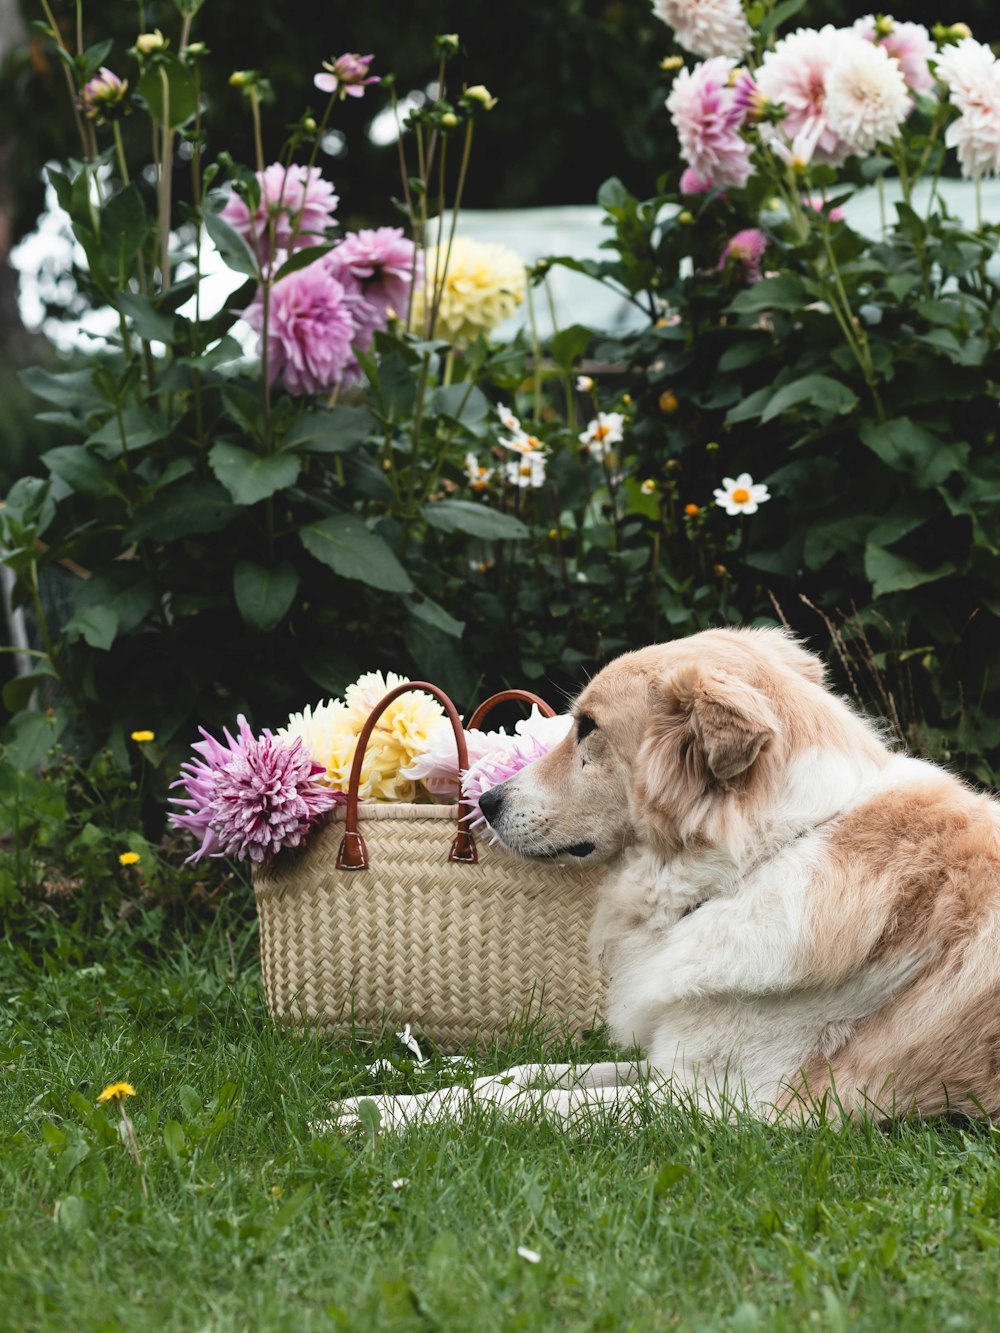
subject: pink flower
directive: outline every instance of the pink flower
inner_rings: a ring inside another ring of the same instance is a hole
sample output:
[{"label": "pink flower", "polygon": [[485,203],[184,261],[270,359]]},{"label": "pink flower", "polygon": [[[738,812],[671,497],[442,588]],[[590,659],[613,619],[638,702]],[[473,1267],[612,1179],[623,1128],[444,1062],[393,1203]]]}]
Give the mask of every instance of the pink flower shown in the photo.
[{"label": "pink flower", "polygon": [[713,187],[711,183],[701,178],[693,168],[689,167],[683,171],[680,181],[680,193],[688,195],[697,195],[709,193]]},{"label": "pink flower", "polygon": [[[303,269],[290,274],[273,285],[270,292],[267,335],[268,341],[268,375],[271,382],[281,373],[286,388],[293,394],[331,392],[339,383],[357,376],[358,368],[352,347],[364,322],[359,319],[361,298],[345,290],[344,286],[329,270],[324,257]],[[263,301],[260,292],[242,317],[263,337]]]},{"label": "pink flower", "polygon": [[484,792],[513,776],[530,763],[546,754],[563,740],[575,724],[573,717],[567,713],[545,718],[534,706],[529,717],[515,724],[515,736],[504,738],[503,744],[491,749],[476,761],[471,763],[462,780],[462,793],[465,798],[474,804],[475,812],[472,828],[485,829],[487,822],[479,807],[479,799]]},{"label": "pink flower", "polygon": [[1000,174],[1000,65],[989,48],[971,39],[967,38],[944,49],[938,59],[937,74],[949,91],[949,99],[959,110],[959,116],[947,129],[945,143],[955,149],[965,177],[976,179],[987,173]]},{"label": "pink flower", "polygon": [[757,228],[750,228],[739,231],[730,238],[723,250],[717,268],[722,271],[732,258],[742,264],[747,281],[753,283],[761,280],[761,263],[769,240],[764,232]]},{"label": "pink flower", "polygon": [[829,207],[825,198],[817,193],[807,197],[803,196],[802,201],[803,205],[816,213],[824,214],[832,222],[842,222],[846,216],[844,209],[840,207]]},{"label": "pink flower", "polygon": [[77,100],[77,104],[87,118],[96,120],[100,125],[107,120],[114,119],[125,109],[124,101],[129,81],[121,79],[108,68],[100,67],[99,72],[84,85]]},{"label": "pink flower", "polygon": [[739,59],[751,45],[752,35],[741,0],[654,0],[654,13],[673,29],[678,44],[697,56],[708,57],[725,56]]},{"label": "pink flower", "polygon": [[867,41],[881,45],[898,64],[910,91],[919,95],[930,93],[934,86],[934,79],[929,68],[929,61],[936,58],[936,47],[926,27],[918,23],[896,21],[890,16],[883,16],[878,22],[873,14],[855,21],[854,31]]},{"label": "pink flower", "polygon": [[284,846],[297,846],[320,815],[346,797],[319,784],[316,778],[326,770],[307,756],[299,739],[290,746],[275,739],[267,730],[260,739],[254,737],[243,714],[238,717],[238,739],[224,729],[225,746],[200,727],[203,740],[192,747],[201,758],[181,764],[182,776],[170,786],[184,788],[186,796],[169,798],[191,813],[170,815],[174,826],[192,831],[202,842],[187,862],[196,862],[206,855],[248,858],[256,865],[269,860]]},{"label": "pink flower", "polygon": [[730,86],[730,77],[736,66],[734,61],[725,57],[716,57],[699,65],[692,71],[683,69],[675,81],[666,104],[678,133],[682,154],[689,166],[698,182],[714,188],[743,187],[753,171],[750,161],[751,145],[739,133],[746,116],[746,109],[736,104],[734,87]]},{"label": "pink flower", "polygon": [[768,130],[768,137],[794,144],[793,157],[836,166],[842,164],[850,152],[850,145],[840,138],[826,111],[827,76],[836,60],[845,33],[828,25],[821,30],[801,29],[780,40],[774,49],[766,52],[756,78],[757,86],[770,101],[781,106],[785,113],[779,127]]},{"label": "pink flower", "polygon": [[297,250],[321,243],[332,222],[339,200],[331,183],[323,179],[320,169],[293,164],[287,168],[279,162],[256,174],[261,196],[252,215],[245,200],[234,190],[220,216],[243,237],[266,263],[271,257],[270,229],[273,224],[274,251]]},{"label": "pink flower", "polygon": [[314,76],[314,85],[319,89],[332,95],[338,93],[341,99],[349,96],[357,98],[362,97],[366,86],[381,82],[378,76],[366,76],[374,55],[361,56],[355,53],[346,53],[329,61],[322,61],[324,72]]},{"label": "pink flower", "polygon": [[373,332],[386,328],[390,311],[405,320],[408,309],[415,262],[415,247],[400,228],[382,227],[350,233],[330,253],[323,263],[346,290],[360,298],[355,317],[359,328],[354,342],[364,350],[370,348]]}]

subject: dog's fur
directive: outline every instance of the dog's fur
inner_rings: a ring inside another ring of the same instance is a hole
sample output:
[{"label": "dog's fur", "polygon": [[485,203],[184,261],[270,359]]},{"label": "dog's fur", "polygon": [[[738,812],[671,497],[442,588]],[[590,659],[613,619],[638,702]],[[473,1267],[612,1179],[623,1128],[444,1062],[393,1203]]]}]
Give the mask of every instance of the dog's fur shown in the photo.
[{"label": "dog's fur", "polygon": [[[625,654],[599,673],[576,700],[574,731],[556,749],[489,793],[482,805],[502,842],[514,853],[609,863],[593,928],[593,945],[610,974],[607,1015],[615,1039],[645,1049],[655,1096],[680,1091],[708,1106],[741,1102],[765,1117],[808,1114],[826,1098],[849,1114],[1000,1113],[1000,805],[927,762],[892,753],[873,726],[825,688],[821,662],[777,630],[711,630],[680,641]],[[530,1105],[566,1117],[597,1103],[624,1109],[642,1072],[637,1066],[603,1065],[584,1070],[530,1067],[425,1097],[378,1100],[388,1123],[462,1110],[476,1098],[517,1111]],[[546,1081],[556,1089],[530,1095],[533,1085]]]}]

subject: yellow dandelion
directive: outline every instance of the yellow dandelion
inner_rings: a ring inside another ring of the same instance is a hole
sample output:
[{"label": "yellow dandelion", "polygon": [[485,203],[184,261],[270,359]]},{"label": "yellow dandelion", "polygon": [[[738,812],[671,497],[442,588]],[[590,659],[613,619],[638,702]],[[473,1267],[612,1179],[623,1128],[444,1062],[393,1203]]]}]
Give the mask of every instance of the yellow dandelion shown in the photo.
[{"label": "yellow dandelion", "polygon": [[97,1103],[105,1103],[109,1101],[121,1102],[127,1097],[136,1095],[135,1089],[129,1082],[121,1081],[108,1084],[97,1097]]},{"label": "yellow dandelion", "polygon": [[120,853],[118,860],[120,865],[125,866],[135,865],[140,862],[141,858],[139,854],[133,851]]},{"label": "yellow dandelion", "polygon": [[136,742],[141,744],[151,742],[155,739],[155,733],[151,730],[136,730],[131,733],[131,739]]}]

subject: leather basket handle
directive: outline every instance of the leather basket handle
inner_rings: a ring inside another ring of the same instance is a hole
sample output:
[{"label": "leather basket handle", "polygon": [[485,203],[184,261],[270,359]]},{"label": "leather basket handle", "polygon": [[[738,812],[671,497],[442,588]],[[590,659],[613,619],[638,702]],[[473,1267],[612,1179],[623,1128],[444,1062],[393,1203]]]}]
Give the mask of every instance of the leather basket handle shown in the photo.
[{"label": "leather basket handle", "polygon": [[[390,690],[373,709],[358,737],[349,778],[345,819],[345,830],[337,856],[337,869],[358,870],[369,868],[367,848],[358,827],[359,788],[366,749],[378,721],[389,705],[403,694],[418,691],[429,693],[441,703],[452,726],[456,742],[460,775],[464,774],[469,766],[467,745],[460,717],[452,701],[441,689],[431,683],[418,681],[404,683]],[[477,864],[478,858],[474,836],[468,826],[472,816],[472,805],[460,799],[457,810],[457,831],[447,858],[449,862]],[[486,716],[497,706],[509,701],[522,701],[535,705],[545,717],[554,717],[554,710],[543,700],[532,692],[518,689],[509,689],[497,693],[482,702],[471,715],[468,730],[478,730]]]},{"label": "leather basket handle", "polygon": [[521,701],[530,703],[537,707],[544,717],[554,717],[555,712],[548,703],[530,691],[518,689],[509,689],[497,693],[483,701],[475,710],[468,723],[468,730],[478,730],[486,716],[497,706],[507,701]]}]

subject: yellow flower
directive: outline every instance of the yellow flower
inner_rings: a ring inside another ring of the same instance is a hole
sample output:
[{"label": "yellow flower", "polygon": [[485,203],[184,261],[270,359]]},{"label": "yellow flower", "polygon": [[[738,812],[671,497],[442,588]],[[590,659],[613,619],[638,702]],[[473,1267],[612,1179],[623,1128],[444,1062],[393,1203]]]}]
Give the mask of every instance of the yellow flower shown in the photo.
[{"label": "yellow flower", "polygon": [[131,732],[131,739],[139,744],[151,742],[155,739],[155,733],[151,730],[139,730]]},{"label": "yellow flower", "polygon": [[655,493],[656,489],[656,483],[654,479],[647,479],[641,482],[640,491],[645,495],[651,495]]},{"label": "yellow flower", "polygon": [[148,55],[166,49],[169,43],[160,30],[156,29],[152,32],[141,33],[135,40],[135,49],[143,55]]},{"label": "yellow flower", "polygon": [[456,237],[448,257],[447,246],[433,247],[427,251],[424,268],[424,281],[414,292],[413,311],[416,327],[420,329],[426,318],[428,304],[433,304],[427,289],[433,284],[440,296],[435,334],[457,344],[467,344],[480,335],[487,335],[514,312],[524,299],[526,282],[524,264],[516,253],[504,245],[480,243],[463,237]]},{"label": "yellow flower", "polygon": [[119,864],[123,866],[128,866],[136,864],[140,862],[141,858],[139,854],[133,851],[124,852],[119,855]]},{"label": "yellow flower", "polygon": [[665,414],[671,414],[677,411],[679,406],[679,400],[676,394],[671,390],[667,390],[660,395],[659,402],[659,409]]},{"label": "yellow flower", "polygon": [[136,1095],[134,1087],[128,1082],[123,1081],[108,1084],[97,1097],[97,1103],[104,1103],[110,1101],[121,1102],[127,1097]]}]

